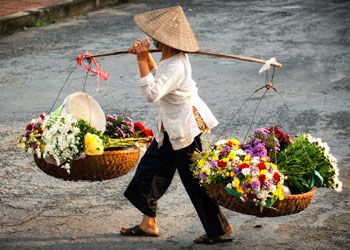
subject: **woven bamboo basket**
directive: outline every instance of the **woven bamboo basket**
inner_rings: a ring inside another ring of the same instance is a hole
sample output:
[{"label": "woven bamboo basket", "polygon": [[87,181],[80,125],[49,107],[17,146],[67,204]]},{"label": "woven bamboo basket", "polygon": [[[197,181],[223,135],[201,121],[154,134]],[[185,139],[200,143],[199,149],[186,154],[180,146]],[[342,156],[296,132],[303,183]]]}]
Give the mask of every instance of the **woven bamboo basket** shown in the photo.
[{"label": "woven bamboo basket", "polygon": [[282,201],[278,200],[275,202],[272,208],[264,208],[261,211],[260,208],[254,204],[249,202],[243,202],[238,198],[228,193],[223,186],[216,184],[211,184],[205,187],[208,195],[220,205],[230,210],[245,214],[252,215],[259,217],[274,217],[288,215],[301,212],[303,210],[309,205],[313,197],[316,192],[316,187],[313,187],[309,192],[301,194],[291,195],[285,195]]},{"label": "woven bamboo basket", "polygon": [[81,180],[98,181],[106,180],[116,178],[123,175],[127,173],[134,168],[138,161],[140,154],[139,148],[134,148],[130,149],[124,150],[104,151],[103,155],[97,156],[86,156],[86,158],[73,161],[71,168],[69,173],[64,169],[58,166],[51,164],[47,163],[45,160],[34,155],[35,162],[40,169],[47,174],[54,177],[70,181],[77,181]]}]

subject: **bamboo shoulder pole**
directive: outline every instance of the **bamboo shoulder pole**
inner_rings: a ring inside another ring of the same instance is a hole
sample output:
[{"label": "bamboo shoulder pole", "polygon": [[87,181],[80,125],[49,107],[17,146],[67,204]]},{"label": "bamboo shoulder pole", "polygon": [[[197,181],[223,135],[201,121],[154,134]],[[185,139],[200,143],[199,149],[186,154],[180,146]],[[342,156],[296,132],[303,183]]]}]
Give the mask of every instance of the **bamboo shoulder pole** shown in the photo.
[{"label": "bamboo shoulder pole", "polygon": [[[206,51],[199,50],[199,51],[193,53],[200,55],[210,56],[217,57],[233,59],[235,59],[243,61],[254,62],[262,64],[266,64],[266,60],[254,58],[252,57],[247,57],[238,55],[221,53],[216,52]],[[277,67],[281,67],[283,66],[281,63],[277,62],[275,63],[270,64]]]},{"label": "bamboo shoulder pole", "polygon": [[[192,52],[189,54],[195,54],[207,56],[217,57],[222,58],[235,59],[243,61],[254,62],[262,64],[266,64],[266,60],[254,58],[252,57],[247,57],[238,55],[230,54],[200,50],[196,52]],[[124,51],[119,51],[104,53],[97,54],[89,56],[86,56],[86,60],[87,59],[91,57],[99,57],[117,55],[128,54],[130,53],[126,50]],[[277,62],[275,63],[270,64],[277,67],[281,67],[283,66],[281,63]],[[156,53],[161,51],[157,49],[156,49],[152,49],[148,51],[151,53]]]}]

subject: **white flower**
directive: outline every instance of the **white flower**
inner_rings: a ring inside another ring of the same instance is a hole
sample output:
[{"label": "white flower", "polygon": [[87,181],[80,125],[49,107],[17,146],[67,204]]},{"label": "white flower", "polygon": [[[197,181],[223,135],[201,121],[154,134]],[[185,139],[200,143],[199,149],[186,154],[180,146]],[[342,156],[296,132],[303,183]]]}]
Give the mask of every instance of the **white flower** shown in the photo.
[{"label": "white flower", "polygon": [[336,163],[335,163],[332,165],[335,171],[335,176],[338,177],[339,175],[339,170]]},{"label": "white flower", "polygon": [[250,169],[249,168],[246,168],[242,169],[242,173],[245,177],[246,176],[250,175]]},{"label": "white flower", "polygon": [[323,143],[324,153],[325,157],[328,157],[330,150],[330,149],[327,143]]},{"label": "white flower", "polygon": [[[271,180],[273,178],[273,174],[268,171],[267,171],[265,175],[268,180]],[[281,177],[282,177],[281,173],[280,176]]]},{"label": "white flower", "polygon": [[315,140],[318,145],[322,147],[322,143],[323,144],[320,138],[318,138]]},{"label": "white flower", "polygon": [[232,185],[233,184],[229,183],[225,186],[229,189],[232,189]]},{"label": "white flower", "polygon": [[76,127],[77,121],[72,115],[68,114],[62,114],[54,119],[48,121],[48,126],[45,130],[43,134],[43,139],[46,145],[45,146],[44,156],[52,156],[55,160],[57,166],[65,162],[67,163],[61,166],[69,172],[69,164],[75,157],[79,155],[78,145],[80,140],[77,136],[80,131],[78,127]]},{"label": "white flower", "polygon": [[63,167],[60,168],[66,169],[67,173],[70,174],[70,168],[71,168],[70,164],[67,163],[61,166]]},{"label": "white flower", "polygon": [[237,155],[242,156],[247,154],[244,150],[240,149],[239,148],[236,152]]},{"label": "white flower", "polygon": [[270,188],[270,192],[272,193],[276,192],[277,189],[275,185],[271,185]]},{"label": "white flower", "polygon": [[255,156],[251,159],[251,163],[255,166],[257,166],[260,162],[260,161],[259,157]]},{"label": "white flower", "polygon": [[317,142],[316,141],[316,139],[309,134],[307,134],[307,140],[311,143]]},{"label": "white flower", "polygon": [[341,192],[342,190],[342,182],[338,180],[335,182],[335,185],[334,190],[337,192]]},{"label": "white flower", "polygon": [[202,170],[208,177],[211,173],[211,166],[208,164],[207,164],[203,166]]},{"label": "white flower", "polygon": [[226,145],[227,141],[225,140],[220,140],[216,142],[215,145],[218,146],[222,145]]},{"label": "white flower", "polygon": [[333,155],[329,154],[328,157],[329,160],[331,164],[334,163],[338,162],[337,161],[337,160]]}]

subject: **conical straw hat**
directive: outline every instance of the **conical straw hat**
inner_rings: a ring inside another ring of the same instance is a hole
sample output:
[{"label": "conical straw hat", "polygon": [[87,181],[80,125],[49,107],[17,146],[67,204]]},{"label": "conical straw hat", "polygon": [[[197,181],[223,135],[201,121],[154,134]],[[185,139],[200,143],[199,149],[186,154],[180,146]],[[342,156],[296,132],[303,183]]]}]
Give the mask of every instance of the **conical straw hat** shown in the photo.
[{"label": "conical straw hat", "polygon": [[174,7],[166,8],[143,13],[134,16],[134,20],[137,26],[145,33],[149,36],[162,43],[168,46],[182,51],[189,52],[195,52],[200,49],[199,45],[187,19],[183,10],[179,5]]},{"label": "conical straw hat", "polygon": [[106,122],[105,115],[102,109],[95,99],[85,93],[79,92],[75,92],[66,97],[62,105],[62,110],[67,113],[72,114],[78,119],[82,119],[86,121],[93,127],[103,132],[105,131],[106,126]]}]

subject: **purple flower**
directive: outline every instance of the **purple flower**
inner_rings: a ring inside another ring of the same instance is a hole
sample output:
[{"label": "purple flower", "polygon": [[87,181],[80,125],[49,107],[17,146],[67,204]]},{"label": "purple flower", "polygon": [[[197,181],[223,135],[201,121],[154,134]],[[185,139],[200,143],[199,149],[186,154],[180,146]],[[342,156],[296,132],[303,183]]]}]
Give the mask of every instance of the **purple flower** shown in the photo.
[{"label": "purple flower", "polygon": [[249,186],[247,182],[243,182],[242,185],[243,190],[247,190]]},{"label": "purple flower", "polygon": [[212,160],[211,159],[210,164],[212,169],[216,169],[216,162]]},{"label": "purple flower", "polygon": [[237,164],[233,169],[234,173],[236,174],[240,174],[241,172],[241,170]]},{"label": "purple flower", "polygon": [[255,178],[254,180],[253,178],[251,185],[252,189],[256,190],[260,190],[260,181],[259,180]]},{"label": "purple flower", "polygon": [[227,147],[224,147],[221,153],[223,156],[227,156],[227,155],[229,152],[231,148],[229,146],[225,146]]},{"label": "purple flower", "polygon": [[33,150],[37,149],[38,146],[37,143],[33,142],[35,143],[33,143],[30,145]]},{"label": "purple flower", "polygon": [[269,186],[273,185],[273,181],[271,180],[270,179],[267,183],[267,186]]},{"label": "purple flower", "polygon": [[207,179],[207,175],[203,173],[199,173],[201,174],[199,176],[201,180],[206,180]]},{"label": "purple flower", "polygon": [[259,173],[259,169],[253,166],[250,166],[249,168],[252,174],[258,174]]}]

